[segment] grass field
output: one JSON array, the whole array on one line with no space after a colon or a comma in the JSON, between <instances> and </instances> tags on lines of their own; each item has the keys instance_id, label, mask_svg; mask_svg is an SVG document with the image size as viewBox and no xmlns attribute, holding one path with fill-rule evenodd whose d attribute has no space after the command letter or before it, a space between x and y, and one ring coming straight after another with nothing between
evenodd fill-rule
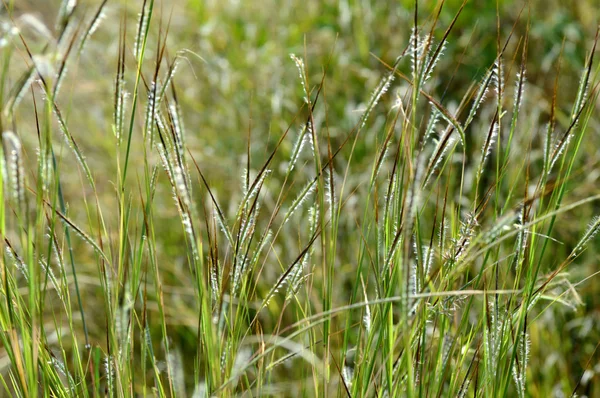
<instances>
[{"instance_id":1,"label":"grass field","mask_svg":"<svg viewBox=\"0 0 600 398\"><path fill-rule=\"evenodd\" d=\"M2 136L0 187L0 376L2 396L86 396L495 397L600 397L600 307L598 278L600 253L600 128L598 22L600 14L592 1L446 1L306 0L224 1L96 0L78 1L4 0L0 12L0 129Z\"/></svg>"}]
</instances>

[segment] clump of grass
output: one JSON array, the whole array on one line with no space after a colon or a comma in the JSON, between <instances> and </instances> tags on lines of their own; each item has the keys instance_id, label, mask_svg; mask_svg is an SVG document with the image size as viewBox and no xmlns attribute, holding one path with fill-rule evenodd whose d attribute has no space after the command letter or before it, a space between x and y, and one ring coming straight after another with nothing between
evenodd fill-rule
<instances>
[{"instance_id":1,"label":"clump of grass","mask_svg":"<svg viewBox=\"0 0 600 398\"><path fill-rule=\"evenodd\" d=\"M547 311L561 305L578 305L565 273L591 244L600 227L599 217L594 218L562 259L555 234L566 221L563 215L599 200L600 194L571 202L568 196L597 101L598 64L594 61L598 34L592 42L569 116L559 121L558 85L554 89L547 128L540 134L523 119L538 105L527 100L528 35L499 37L495 62L465 91L458 105L448 104L437 92L436 66L441 62L465 3L445 29L437 25L443 2L428 24L422 26L415 6L414 23L404 51L389 65L381 60L381 80L367 96L353 129L333 137L327 115L327 86L332 60L323 66L320 81L312 81L309 58L292 55L288 67L297 69L302 99L287 129L261 149L265 159L257 161L252 127L248 127L246 152L237 195L223 199L200 152L191 148L177 71L185 55L166 45L170 26L153 0L144 0L136 25L124 14L121 19L111 98L97 98L111 109L104 162L117 174L108 176L91 165L84 148L85 132L71 130L69 114L87 111L80 103L66 105L68 72L84 54L107 9L105 0L91 13L81 13L77 2L65 0L59 11L54 42L34 54L7 5L8 19L15 27L8 50L2 54L2 171L0 183L0 231L3 249L0 294L0 338L8 364L0 373L0 379L8 395L97 396L234 396L238 395L455 396L526 396L540 393L527 368L540 345L537 323ZM17 80L9 78L18 53L26 67ZM65 186L71 187L80 173L81 198L66 195ZM573 374L559 381L576 393L580 375ZM355 159L365 147L371 168ZM33 117L19 117L19 107L31 106ZM396 102L384 112L390 92L396 92ZM105 196L106 181L112 181L112 200ZM372 148L361 143L371 134L376 137ZM38 133L25 143L24 130ZM513 59L506 49L518 42ZM506 94L508 83L514 84L514 95ZM164 247L173 235L173 247ZM375 115L385 122L374 125ZM38 60L50 63L43 70Z\"/></svg>"}]
</instances>

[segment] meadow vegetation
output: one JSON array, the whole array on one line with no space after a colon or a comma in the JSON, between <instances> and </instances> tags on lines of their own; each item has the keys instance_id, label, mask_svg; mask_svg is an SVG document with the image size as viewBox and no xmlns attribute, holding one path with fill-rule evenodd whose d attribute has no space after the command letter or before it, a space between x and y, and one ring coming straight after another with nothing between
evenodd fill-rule
<instances>
[{"instance_id":1,"label":"meadow vegetation","mask_svg":"<svg viewBox=\"0 0 600 398\"><path fill-rule=\"evenodd\" d=\"M598 14L590 1L565 9L560 2L382 1L202 1L118 0L3 1L0 17L0 130L2 134L0 186L0 379L3 396L176 396L527 397L600 396L598 272L600 216L600 154Z\"/></svg>"}]
</instances>

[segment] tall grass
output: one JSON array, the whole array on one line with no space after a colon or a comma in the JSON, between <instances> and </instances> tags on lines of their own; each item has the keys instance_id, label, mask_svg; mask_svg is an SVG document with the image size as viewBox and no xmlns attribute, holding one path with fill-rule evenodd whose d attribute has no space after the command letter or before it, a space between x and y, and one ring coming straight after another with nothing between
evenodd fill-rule
<instances>
[{"instance_id":1,"label":"tall grass","mask_svg":"<svg viewBox=\"0 0 600 398\"><path fill-rule=\"evenodd\" d=\"M105 0L86 10L76 2L65 0L59 8L53 36L42 46L26 36L24 23L6 2L7 41L1 56L2 154L0 225L2 251L0 314L3 367L0 376L6 395L23 396L398 396L539 396L580 391L583 372L546 377L528 364L544 359L543 318L556 309L581 305L569 273L595 239L600 223L597 215L571 239L562 246L560 232L579 208L594 209L600 194L570 199L580 171L598 171L580 161L597 105L599 65L594 59L598 37L588 39L589 51L574 98L563 97L557 78L548 110L528 98L527 72L529 36L497 36L497 57L470 86L462 88L458 105L439 95L437 69L441 59L456 56L445 50L466 2L447 27L438 23L444 2L425 20L415 5L413 27L404 50L392 62L380 61L381 81L367 92L352 130L332 135L327 103L344 100L327 96L335 49L325 65L313 65L310 58L292 54L286 67L297 70L298 108L286 129L263 143L251 125L240 136L246 143L235 182L226 181L227 190L220 190L201 151L187 142L202 126L187 126L178 74L191 53L168 45L171 24L163 3L144 0L136 22L124 12L104 32L117 44L113 76L97 76L112 83L112 94L88 104L70 101L69 74L79 63L110 5ZM89 142L85 131L74 131L70 123L78 114L108 107L103 142ZM548 114L544 128L531 114ZM317 81L309 68L322 67ZM102 148L102 159L86 155Z\"/></svg>"}]
</instances>

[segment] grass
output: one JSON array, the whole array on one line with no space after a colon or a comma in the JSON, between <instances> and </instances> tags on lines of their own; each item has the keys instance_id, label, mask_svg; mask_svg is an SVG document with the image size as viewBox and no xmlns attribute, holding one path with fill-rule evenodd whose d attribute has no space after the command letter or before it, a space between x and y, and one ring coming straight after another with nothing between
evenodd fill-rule
<instances>
[{"instance_id":1,"label":"grass","mask_svg":"<svg viewBox=\"0 0 600 398\"><path fill-rule=\"evenodd\" d=\"M253 34L262 51L222 44L234 59L272 60L265 68L284 77L285 85L255 99L247 93L262 90L261 82L222 72L234 67L216 54L177 47L178 15L165 3L148 0L120 5L105 1L80 5L66 0L55 7L55 28L5 2L0 83L2 150L0 229L3 245L0 294L0 378L6 396L335 396L484 397L598 395L594 290L600 194L593 189L597 173L598 89L597 35L586 37L578 83L561 81L561 73L569 74L577 51L565 44L554 58L548 97L528 78L545 72L529 54L537 54L534 10L518 7L514 23L503 23L500 5L484 16L498 24L496 33L483 38L496 49L488 63L475 65L476 76L458 70L484 59L458 50L452 42L474 11L469 3L439 2L430 9L409 8L402 49L393 55L388 47L371 57L369 27L382 21L383 9L348 5L351 19L325 50L312 43L294 43L295 55L278 67L268 38L277 25L254 25L213 5L236 30L223 40L244 41ZM358 100L343 97L354 85L343 67L349 32L359 57L372 62ZM201 82L222 87L208 92L206 102L192 100ZM309 1L306 12L328 27L328 14ZM210 5L190 5L201 20L211 21ZM246 128L229 131L237 111ZM273 121L261 120L269 103ZM240 96L226 104L226 90ZM206 118L208 134L197 114Z\"/></svg>"}]
</instances>

